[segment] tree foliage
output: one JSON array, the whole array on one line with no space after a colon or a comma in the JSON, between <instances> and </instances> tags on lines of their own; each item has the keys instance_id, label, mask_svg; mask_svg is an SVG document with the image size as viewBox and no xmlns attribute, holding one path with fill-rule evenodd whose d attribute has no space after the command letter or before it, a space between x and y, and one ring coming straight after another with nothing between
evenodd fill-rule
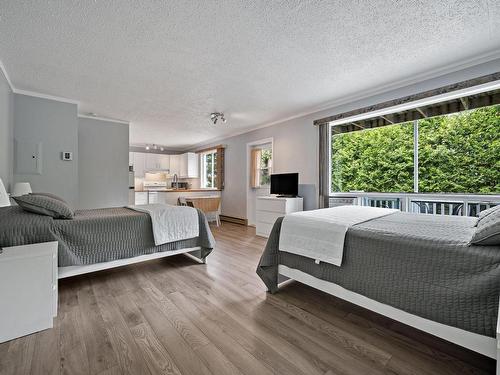
<instances>
[{"instance_id":1,"label":"tree foliage","mask_svg":"<svg viewBox=\"0 0 500 375\"><path fill-rule=\"evenodd\" d=\"M463 112L456 114L436 117L419 121L419 192L475 193L499 193L500 186L500 105L476 110ZM404 123L378 128L332 136L332 167L331 174L333 192L360 190L371 192L414 192L413 179L413 123Z\"/></svg>"}]
</instances>

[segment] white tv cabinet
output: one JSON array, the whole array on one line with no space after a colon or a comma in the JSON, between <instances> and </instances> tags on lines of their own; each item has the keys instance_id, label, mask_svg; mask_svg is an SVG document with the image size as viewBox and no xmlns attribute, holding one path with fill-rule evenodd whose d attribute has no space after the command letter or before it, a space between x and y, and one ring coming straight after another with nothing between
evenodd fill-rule
<instances>
[{"instance_id":1,"label":"white tv cabinet","mask_svg":"<svg viewBox=\"0 0 500 375\"><path fill-rule=\"evenodd\" d=\"M294 212L303 211L303 197L297 197L293 198L270 196L262 196L256 198L256 235L268 238L276 219L283 216Z\"/></svg>"}]
</instances>

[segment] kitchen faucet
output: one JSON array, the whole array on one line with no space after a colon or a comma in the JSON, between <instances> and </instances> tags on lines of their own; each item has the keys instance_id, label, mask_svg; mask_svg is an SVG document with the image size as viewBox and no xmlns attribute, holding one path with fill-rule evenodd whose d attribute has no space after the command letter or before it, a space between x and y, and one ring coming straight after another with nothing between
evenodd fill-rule
<instances>
[{"instance_id":1,"label":"kitchen faucet","mask_svg":"<svg viewBox=\"0 0 500 375\"><path fill-rule=\"evenodd\" d=\"M175 189L178 189L178 175L176 174L174 174L173 179L173 183L175 187Z\"/></svg>"}]
</instances>

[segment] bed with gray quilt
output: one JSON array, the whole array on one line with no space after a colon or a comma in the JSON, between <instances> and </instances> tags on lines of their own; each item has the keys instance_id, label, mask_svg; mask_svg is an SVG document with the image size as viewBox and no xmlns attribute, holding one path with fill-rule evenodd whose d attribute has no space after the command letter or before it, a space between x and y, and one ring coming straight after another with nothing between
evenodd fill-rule
<instances>
[{"instance_id":1,"label":"bed with gray quilt","mask_svg":"<svg viewBox=\"0 0 500 375\"><path fill-rule=\"evenodd\" d=\"M397 213L367 221L350 227L345 236L343 260L341 267L321 262L317 265L314 259L278 250L283 218L279 218L275 223L256 271L271 293L278 291L278 265L284 265L304 272L317 278L337 284L351 291L418 316L483 335L494 337L497 320L500 289L500 246L489 237L485 245L472 244L471 240L478 230L478 218L423 215L398 212ZM496 209L496 235L498 240L498 217L500 210Z\"/></svg>"},{"instance_id":2,"label":"bed with gray quilt","mask_svg":"<svg viewBox=\"0 0 500 375\"><path fill-rule=\"evenodd\" d=\"M215 242L204 214L198 210L199 228L199 236L193 238L167 243L155 247L153 235L151 218L147 213L139 212L125 207L84 210L75 211L72 219L56 219L52 217L28 212L18 206L0 207L0 247L16 246L49 241L58 241L58 267L93 264L159 252L170 251L194 247L202 248L192 254L203 260L208 256L214 247Z\"/></svg>"}]
</instances>

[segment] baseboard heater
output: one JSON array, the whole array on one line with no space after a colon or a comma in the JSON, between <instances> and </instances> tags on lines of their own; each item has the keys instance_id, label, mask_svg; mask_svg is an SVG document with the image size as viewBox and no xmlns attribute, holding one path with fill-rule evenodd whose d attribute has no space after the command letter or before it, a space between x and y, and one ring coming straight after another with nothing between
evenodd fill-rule
<instances>
[{"instance_id":1,"label":"baseboard heater","mask_svg":"<svg viewBox=\"0 0 500 375\"><path fill-rule=\"evenodd\" d=\"M234 217L224 215L220 215L220 220L222 221L229 222L233 223L247 226L248 225L248 221L249 220L245 219Z\"/></svg>"}]
</instances>

